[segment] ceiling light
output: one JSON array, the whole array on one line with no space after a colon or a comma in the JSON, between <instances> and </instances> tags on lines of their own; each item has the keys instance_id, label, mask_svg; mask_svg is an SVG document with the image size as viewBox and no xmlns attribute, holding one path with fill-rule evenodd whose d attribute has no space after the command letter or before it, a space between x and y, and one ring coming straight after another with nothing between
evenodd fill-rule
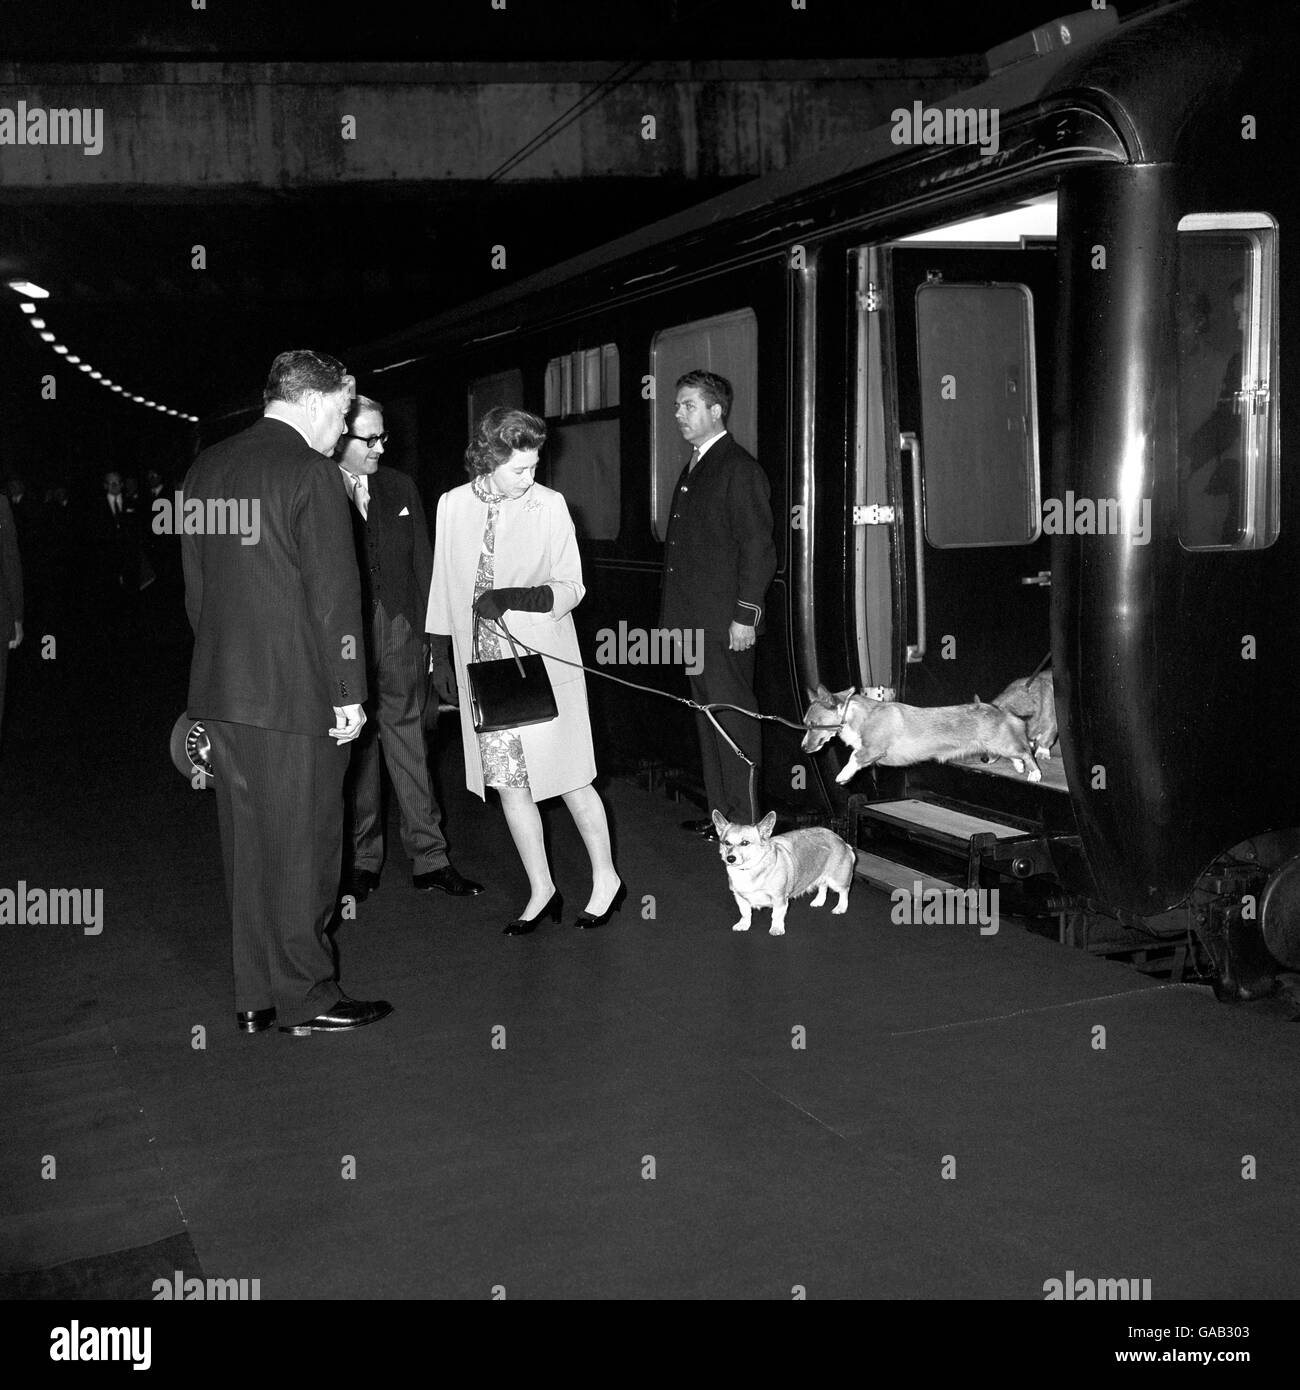
<instances>
[{"instance_id":1,"label":"ceiling light","mask_svg":"<svg viewBox=\"0 0 1300 1390\"><path fill-rule=\"evenodd\" d=\"M35 304L28 302L22 302L20 306L21 311L28 315L35 313Z\"/></svg>"},{"instance_id":2,"label":"ceiling light","mask_svg":"<svg viewBox=\"0 0 1300 1390\"><path fill-rule=\"evenodd\" d=\"M69 352L65 345L55 343L52 350L56 353L61 355L65 355Z\"/></svg>"},{"instance_id":3,"label":"ceiling light","mask_svg":"<svg viewBox=\"0 0 1300 1390\"><path fill-rule=\"evenodd\" d=\"M29 281L23 280L12 280L7 282L9 288L20 294L32 299L43 299L49 297L49 291Z\"/></svg>"},{"instance_id":4,"label":"ceiling light","mask_svg":"<svg viewBox=\"0 0 1300 1390\"><path fill-rule=\"evenodd\" d=\"M39 335L44 342L51 342L55 341L55 336L52 332L44 331Z\"/></svg>"},{"instance_id":5,"label":"ceiling light","mask_svg":"<svg viewBox=\"0 0 1300 1390\"><path fill-rule=\"evenodd\" d=\"M133 395L132 398L133 402L139 403L143 403L143 397L139 395Z\"/></svg>"},{"instance_id":6,"label":"ceiling light","mask_svg":"<svg viewBox=\"0 0 1300 1390\"><path fill-rule=\"evenodd\" d=\"M30 325L33 329L40 330L46 327L45 321L38 317L29 320Z\"/></svg>"},{"instance_id":7,"label":"ceiling light","mask_svg":"<svg viewBox=\"0 0 1300 1390\"><path fill-rule=\"evenodd\" d=\"M88 373L93 370L92 365L84 362L80 364L79 369L84 372Z\"/></svg>"},{"instance_id":8,"label":"ceiling light","mask_svg":"<svg viewBox=\"0 0 1300 1390\"><path fill-rule=\"evenodd\" d=\"M92 371L91 374L92 379L97 380L102 380L103 374L98 371Z\"/></svg>"},{"instance_id":9,"label":"ceiling light","mask_svg":"<svg viewBox=\"0 0 1300 1390\"><path fill-rule=\"evenodd\" d=\"M79 356L69 355L67 361L71 364L75 364L80 363L81 360Z\"/></svg>"}]
</instances>

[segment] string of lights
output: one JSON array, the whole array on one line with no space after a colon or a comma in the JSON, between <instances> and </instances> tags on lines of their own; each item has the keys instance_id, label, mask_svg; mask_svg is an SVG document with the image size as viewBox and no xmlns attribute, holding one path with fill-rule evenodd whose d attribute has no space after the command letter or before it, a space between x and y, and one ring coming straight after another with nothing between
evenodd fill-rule
<instances>
[{"instance_id":1,"label":"string of lights","mask_svg":"<svg viewBox=\"0 0 1300 1390\"><path fill-rule=\"evenodd\" d=\"M61 357L67 364L76 366L93 381L132 402L157 411L162 414L194 423L199 422L197 416L146 398L113 381L58 341L55 333L51 331L38 308L37 301L49 299L49 291L27 280L10 280L7 286L20 296L19 308L27 317L28 324L50 348L53 353Z\"/></svg>"}]
</instances>

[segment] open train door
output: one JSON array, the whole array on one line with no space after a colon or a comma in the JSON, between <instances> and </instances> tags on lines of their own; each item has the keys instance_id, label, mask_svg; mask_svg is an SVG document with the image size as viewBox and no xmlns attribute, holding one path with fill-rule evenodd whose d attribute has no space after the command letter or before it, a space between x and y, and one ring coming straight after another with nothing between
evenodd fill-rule
<instances>
[{"instance_id":1,"label":"open train door","mask_svg":"<svg viewBox=\"0 0 1300 1390\"><path fill-rule=\"evenodd\" d=\"M889 253L901 474L899 495L909 553L906 592L908 641L899 698L920 705L958 704L996 696L1009 682L1038 668L1049 650L1050 558L1042 525L1043 479L1050 477L1049 434L1039 423L1050 418L1050 359L1055 288L1054 257L1040 252L897 247Z\"/></svg>"}]
</instances>

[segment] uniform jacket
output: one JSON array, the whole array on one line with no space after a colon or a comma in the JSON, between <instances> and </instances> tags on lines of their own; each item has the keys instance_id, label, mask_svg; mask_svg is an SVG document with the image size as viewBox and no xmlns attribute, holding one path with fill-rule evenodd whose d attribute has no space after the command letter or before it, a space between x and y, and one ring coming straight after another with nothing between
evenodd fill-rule
<instances>
[{"instance_id":1,"label":"uniform jacket","mask_svg":"<svg viewBox=\"0 0 1300 1390\"><path fill-rule=\"evenodd\" d=\"M188 703L188 715L326 738L335 721L332 707L363 702L367 695L360 587L346 500L336 464L311 448L291 424L265 417L245 431L204 451L191 467L182 486L185 499L238 499L259 504L257 543L245 545L240 534L186 534L181 538L187 613L195 634Z\"/></svg>"},{"instance_id":2,"label":"uniform jacket","mask_svg":"<svg viewBox=\"0 0 1300 1390\"><path fill-rule=\"evenodd\" d=\"M542 653L558 707L556 720L519 729L534 802L588 785L596 776L583 671L552 658L580 664L581 656L571 613L585 593L574 527L562 495L537 483L522 498L505 500L500 507L494 549L494 588L549 585L556 594L551 613L506 612L504 622L517 639ZM442 495L437 508L433 569L426 624L428 632L452 635L468 789L483 798L484 786L478 740L472 723L465 663L473 658L472 646L474 589L488 509L467 484Z\"/></svg>"},{"instance_id":3,"label":"uniform jacket","mask_svg":"<svg viewBox=\"0 0 1300 1390\"><path fill-rule=\"evenodd\" d=\"M754 458L727 432L707 449L693 473L684 467L674 493L666 541L660 625L669 628L702 628L707 636L726 640L732 621L764 630L765 595L775 573L776 559L768 479Z\"/></svg>"},{"instance_id":4,"label":"uniform jacket","mask_svg":"<svg viewBox=\"0 0 1300 1390\"><path fill-rule=\"evenodd\" d=\"M368 617L374 604L381 604L390 619L400 615L407 619L418 639L422 637L432 573L432 551L423 507L414 480L399 470L382 467L367 478L369 497L365 519L355 507L346 480L342 480L353 527L364 611Z\"/></svg>"},{"instance_id":5,"label":"uniform jacket","mask_svg":"<svg viewBox=\"0 0 1300 1390\"><path fill-rule=\"evenodd\" d=\"M23 619L23 575L13 514L7 497L0 495L0 642L6 649L14 634L14 624Z\"/></svg>"}]
</instances>

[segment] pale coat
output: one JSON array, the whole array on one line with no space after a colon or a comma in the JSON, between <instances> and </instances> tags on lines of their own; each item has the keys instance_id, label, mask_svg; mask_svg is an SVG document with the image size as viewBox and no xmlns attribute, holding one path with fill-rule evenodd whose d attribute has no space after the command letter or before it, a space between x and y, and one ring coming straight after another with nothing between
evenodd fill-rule
<instances>
[{"instance_id":1,"label":"pale coat","mask_svg":"<svg viewBox=\"0 0 1300 1390\"><path fill-rule=\"evenodd\" d=\"M558 711L556 720L519 729L533 802L590 785L596 773L583 670L552 658L580 664L581 656L571 612L585 595L574 527L562 494L536 483L520 498L501 502L495 536L493 588L550 585L556 597L550 613L507 611L503 621L517 640L543 653ZM473 658L472 644L474 588L489 509L467 483L444 494L438 501L432 578L425 630L452 637L468 790L484 799L485 792L478 736L473 729L465 664Z\"/></svg>"}]
</instances>

